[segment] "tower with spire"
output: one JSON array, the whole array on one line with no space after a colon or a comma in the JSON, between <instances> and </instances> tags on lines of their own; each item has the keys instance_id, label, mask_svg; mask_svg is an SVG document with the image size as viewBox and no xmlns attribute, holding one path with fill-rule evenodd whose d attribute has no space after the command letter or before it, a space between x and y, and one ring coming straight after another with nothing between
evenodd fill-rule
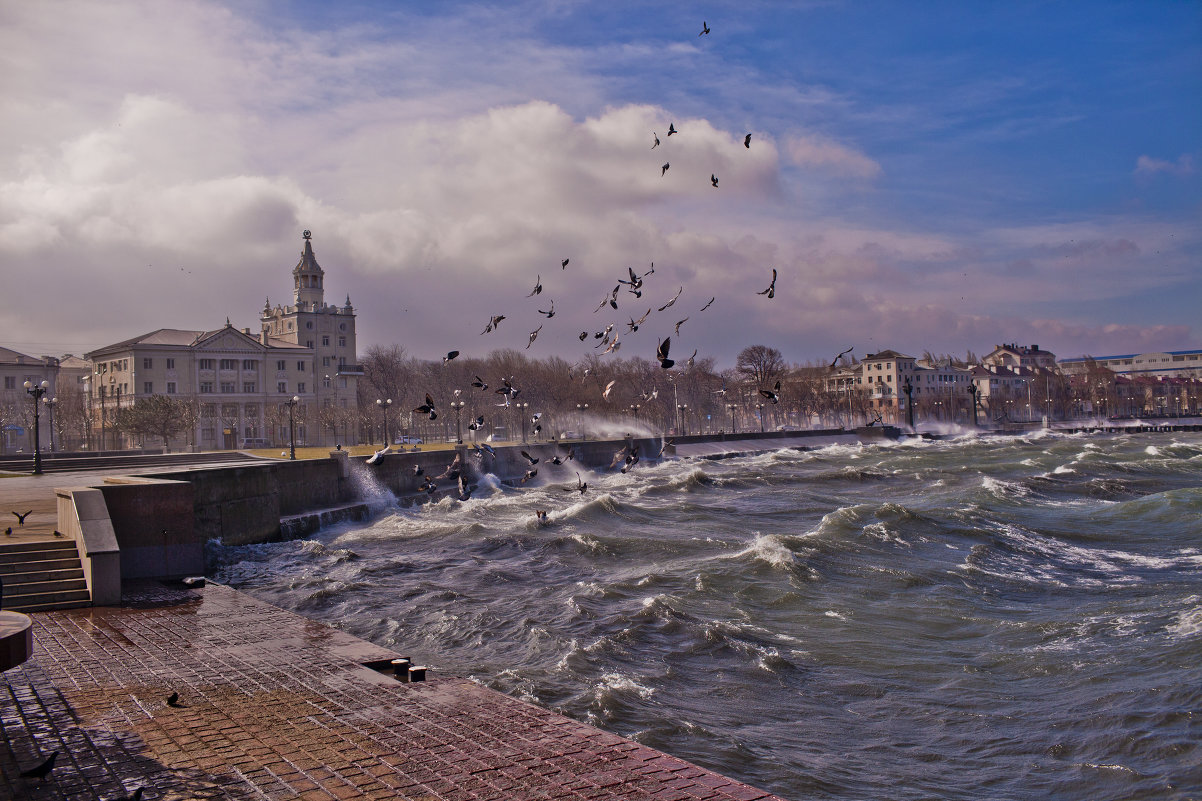
<instances>
[{"instance_id":1,"label":"tower with spire","mask_svg":"<svg viewBox=\"0 0 1202 801\"><path fill-rule=\"evenodd\" d=\"M340 418L352 417L357 405L357 381L363 370L357 359L355 313L348 293L344 306L326 304L324 300L324 273L315 256L311 231L303 231L303 251L293 271L293 304L273 306L267 299L261 315L261 335L265 344L271 337L312 349L312 386L316 388L317 418L324 440L343 442L343 423L348 426L348 436L354 433L354 425Z\"/></svg>"}]
</instances>

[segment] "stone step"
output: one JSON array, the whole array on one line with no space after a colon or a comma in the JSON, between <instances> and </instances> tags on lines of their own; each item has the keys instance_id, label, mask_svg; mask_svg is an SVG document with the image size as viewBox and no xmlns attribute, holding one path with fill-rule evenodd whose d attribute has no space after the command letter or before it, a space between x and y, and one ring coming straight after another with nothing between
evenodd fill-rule
<instances>
[{"instance_id":1,"label":"stone step","mask_svg":"<svg viewBox=\"0 0 1202 801\"><path fill-rule=\"evenodd\" d=\"M72 590L26 593L16 593L10 594L6 591L3 598L3 609L10 611L18 611L23 612L53 609L86 607L91 605L90 595L87 590Z\"/></svg>"},{"instance_id":2,"label":"stone step","mask_svg":"<svg viewBox=\"0 0 1202 801\"><path fill-rule=\"evenodd\" d=\"M70 581L84 578L84 571L77 563L74 567L59 569L32 569L24 571L8 573L0 571L0 576L6 588L11 588L35 582L56 581Z\"/></svg>"},{"instance_id":3,"label":"stone step","mask_svg":"<svg viewBox=\"0 0 1202 801\"><path fill-rule=\"evenodd\" d=\"M73 551L77 550L76 543L73 539L60 539L19 542L3 542L4 537L0 537L0 557L33 551L51 551L66 550Z\"/></svg>"},{"instance_id":4,"label":"stone step","mask_svg":"<svg viewBox=\"0 0 1202 801\"><path fill-rule=\"evenodd\" d=\"M59 558L32 560L6 563L0 562L0 575L8 575L26 572L77 568L81 566L81 561L77 554L69 558Z\"/></svg>"}]
</instances>

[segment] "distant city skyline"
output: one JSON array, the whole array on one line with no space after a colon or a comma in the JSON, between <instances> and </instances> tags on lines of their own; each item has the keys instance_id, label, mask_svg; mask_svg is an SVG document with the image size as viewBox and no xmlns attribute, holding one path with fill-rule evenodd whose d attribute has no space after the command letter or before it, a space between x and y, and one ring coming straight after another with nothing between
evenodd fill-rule
<instances>
[{"instance_id":1,"label":"distant city skyline","mask_svg":"<svg viewBox=\"0 0 1202 801\"><path fill-rule=\"evenodd\" d=\"M972 5L953 3L479 4L134 2L51 1L0 10L3 125L0 136L0 259L4 265L0 344L31 355L79 354L163 327L212 329L226 319L256 331L264 299L286 304L304 229L310 229L332 303L349 294L359 317L359 350L397 343L418 358L437 359L451 349L477 357L499 348L573 360L596 352L581 331L623 330L620 357L654 358L657 341L671 334L673 355L713 356L725 368L749 344L773 346L791 363L828 360L851 344L857 357L890 348L911 354L985 352L1004 341L1039 345L1061 357L1198 348L1202 291L1202 4L1150 2ZM628 270L647 273L640 299L620 287L617 310L594 311ZM494 314L507 317L495 332L479 335ZM760 294L778 270L773 299ZM624 329L651 309L637 333Z\"/></svg>"}]
</instances>

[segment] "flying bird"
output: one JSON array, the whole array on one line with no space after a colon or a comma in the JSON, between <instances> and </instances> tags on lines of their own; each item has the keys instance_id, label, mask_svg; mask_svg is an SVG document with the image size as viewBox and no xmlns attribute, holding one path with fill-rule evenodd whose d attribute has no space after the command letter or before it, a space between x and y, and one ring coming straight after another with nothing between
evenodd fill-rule
<instances>
[{"instance_id":1,"label":"flying bird","mask_svg":"<svg viewBox=\"0 0 1202 801\"><path fill-rule=\"evenodd\" d=\"M527 297L532 297L542 292L541 275L536 276L536 284L532 291Z\"/></svg>"},{"instance_id":2,"label":"flying bird","mask_svg":"<svg viewBox=\"0 0 1202 801\"><path fill-rule=\"evenodd\" d=\"M495 459L496 457L496 453L492 446L487 443L480 443L478 447Z\"/></svg>"},{"instance_id":3,"label":"flying bird","mask_svg":"<svg viewBox=\"0 0 1202 801\"><path fill-rule=\"evenodd\" d=\"M680 326L690 318L687 317L682 320L675 323L674 330L675 335L679 336L680 330Z\"/></svg>"},{"instance_id":4,"label":"flying bird","mask_svg":"<svg viewBox=\"0 0 1202 801\"><path fill-rule=\"evenodd\" d=\"M471 382L471 386L478 388L482 391L486 391L488 389L488 385L476 374L475 380Z\"/></svg>"},{"instance_id":5,"label":"flying bird","mask_svg":"<svg viewBox=\"0 0 1202 801\"><path fill-rule=\"evenodd\" d=\"M413 468L413 476L421 476L424 472L424 468L419 464L415 464Z\"/></svg>"},{"instance_id":6,"label":"flying bird","mask_svg":"<svg viewBox=\"0 0 1202 801\"><path fill-rule=\"evenodd\" d=\"M452 350L447 353L443 358L443 363L445 367L445 364L459 356L460 352L457 350Z\"/></svg>"},{"instance_id":7,"label":"flying bird","mask_svg":"<svg viewBox=\"0 0 1202 801\"><path fill-rule=\"evenodd\" d=\"M541 325L529 334L529 339L526 348L528 350L537 337L543 326Z\"/></svg>"},{"instance_id":8,"label":"flying bird","mask_svg":"<svg viewBox=\"0 0 1202 801\"><path fill-rule=\"evenodd\" d=\"M532 466L536 464L541 460L537 457L534 457L525 450L521 450L520 453Z\"/></svg>"},{"instance_id":9,"label":"flying bird","mask_svg":"<svg viewBox=\"0 0 1202 801\"><path fill-rule=\"evenodd\" d=\"M23 514L13 511L12 510L12 514L17 517L19 526L25 524L25 519L33 512L30 510Z\"/></svg>"},{"instance_id":10,"label":"flying bird","mask_svg":"<svg viewBox=\"0 0 1202 801\"><path fill-rule=\"evenodd\" d=\"M663 369L669 369L674 365L674 361L668 358L670 346L670 337L667 337L657 346L656 357Z\"/></svg>"},{"instance_id":11,"label":"flying bird","mask_svg":"<svg viewBox=\"0 0 1202 801\"><path fill-rule=\"evenodd\" d=\"M700 310L700 311L704 311L715 301L716 297L712 297L710 301L705 304Z\"/></svg>"},{"instance_id":12,"label":"flying bird","mask_svg":"<svg viewBox=\"0 0 1202 801\"><path fill-rule=\"evenodd\" d=\"M770 299L774 298L775 292L775 285L777 278L777 270L772 267L772 280L768 288L763 291L756 293L760 295L766 295Z\"/></svg>"},{"instance_id":13,"label":"flying bird","mask_svg":"<svg viewBox=\"0 0 1202 801\"><path fill-rule=\"evenodd\" d=\"M774 404L779 403L779 396L781 388L781 382L777 380L772 390L759 389L759 394Z\"/></svg>"},{"instance_id":14,"label":"flying bird","mask_svg":"<svg viewBox=\"0 0 1202 801\"><path fill-rule=\"evenodd\" d=\"M699 36L703 35L707 35L711 32L708 26L703 19L703 28L699 35Z\"/></svg>"},{"instance_id":15,"label":"flying bird","mask_svg":"<svg viewBox=\"0 0 1202 801\"><path fill-rule=\"evenodd\" d=\"M653 135L654 141L651 149L655 149L657 147L661 144L660 140L656 132L653 131Z\"/></svg>"},{"instance_id":16,"label":"flying bird","mask_svg":"<svg viewBox=\"0 0 1202 801\"><path fill-rule=\"evenodd\" d=\"M431 421L437 418L437 413L435 410L435 405L431 396L427 392L425 400L425 403L417 407L412 411L419 412L428 414Z\"/></svg>"},{"instance_id":17,"label":"flying bird","mask_svg":"<svg viewBox=\"0 0 1202 801\"><path fill-rule=\"evenodd\" d=\"M521 484L525 484L529 480L533 479L537 475L538 471L536 467L531 467L524 475L520 481Z\"/></svg>"},{"instance_id":18,"label":"flying bird","mask_svg":"<svg viewBox=\"0 0 1202 801\"><path fill-rule=\"evenodd\" d=\"M582 495L587 489L587 483L582 480L579 473L577 472L578 483L576 487L562 487L561 489L565 491L577 491Z\"/></svg>"},{"instance_id":19,"label":"flying bird","mask_svg":"<svg viewBox=\"0 0 1202 801\"><path fill-rule=\"evenodd\" d=\"M555 317L554 302L552 298L551 306L548 311L541 310L537 310L540 314L544 315L548 319Z\"/></svg>"},{"instance_id":20,"label":"flying bird","mask_svg":"<svg viewBox=\"0 0 1202 801\"><path fill-rule=\"evenodd\" d=\"M745 148L750 149L750 142L752 137L752 133L748 133L745 137L744 142Z\"/></svg>"},{"instance_id":21,"label":"flying bird","mask_svg":"<svg viewBox=\"0 0 1202 801\"><path fill-rule=\"evenodd\" d=\"M566 258L561 261L561 270L564 270L569 263L570 262L570 258Z\"/></svg>"},{"instance_id":22,"label":"flying bird","mask_svg":"<svg viewBox=\"0 0 1202 801\"><path fill-rule=\"evenodd\" d=\"M484 425L484 418L482 414L474 420L470 422L468 427L470 431L480 430Z\"/></svg>"},{"instance_id":23,"label":"flying bird","mask_svg":"<svg viewBox=\"0 0 1202 801\"><path fill-rule=\"evenodd\" d=\"M385 447L375 453L365 461L365 464L376 464L382 456L387 454L389 451L389 446L385 444Z\"/></svg>"},{"instance_id":24,"label":"flying bird","mask_svg":"<svg viewBox=\"0 0 1202 801\"><path fill-rule=\"evenodd\" d=\"M687 367L692 368L695 362L695 358L699 350L695 349L690 357L686 361Z\"/></svg>"},{"instance_id":25,"label":"flying bird","mask_svg":"<svg viewBox=\"0 0 1202 801\"><path fill-rule=\"evenodd\" d=\"M670 162L666 162L662 165L661 172L661 177L666 173L670 166Z\"/></svg>"},{"instance_id":26,"label":"flying bird","mask_svg":"<svg viewBox=\"0 0 1202 801\"><path fill-rule=\"evenodd\" d=\"M676 301L679 297L683 290L683 286L681 286L675 296L658 309L659 312L661 312L672 306Z\"/></svg>"},{"instance_id":27,"label":"flying bird","mask_svg":"<svg viewBox=\"0 0 1202 801\"><path fill-rule=\"evenodd\" d=\"M505 319L505 315L492 316L481 335L492 332L494 330L496 330L500 322Z\"/></svg>"},{"instance_id":28,"label":"flying bird","mask_svg":"<svg viewBox=\"0 0 1202 801\"><path fill-rule=\"evenodd\" d=\"M462 503L470 499L472 492L467 483L466 476L460 475L458 479L459 495L459 499Z\"/></svg>"},{"instance_id":29,"label":"flying bird","mask_svg":"<svg viewBox=\"0 0 1202 801\"><path fill-rule=\"evenodd\" d=\"M670 123L670 126L668 131L667 136L670 136L676 133L677 133L677 131L674 126L674 123Z\"/></svg>"},{"instance_id":30,"label":"flying bird","mask_svg":"<svg viewBox=\"0 0 1202 801\"><path fill-rule=\"evenodd\" d=\"M839 353L832 361L830 365L829 369L834 369L834 368L841 357L851 352L855 348L853 346Z\"/></svg>"},{"instance_id":31,"label":"flying bird","mask_svg":"<svg viewBox=\"0 0 1202 801\"><path fill-rule=\"evenodd\" d=\"M602 355L616 352L621 346L619 339L619 335L614 335L613 340L609 342L608 346Z\"/></svg>"},{"instance_id":32,"label":"flying bird","mask_svg":"<svg viewBox=\"0 0 1202 801\"><path fill-rule=\"evenodd\" d=\"M719 180L716 176L716 174L711 174L711 183L714 188L718 188Z\"/></svg>"},{"instance_id":33,"label":"flying bird","mask_svg":"<svg viewBox=\"0 0 1202 801\"><path fill-rule=\"evenodd\" d=\"M603 391L603 399L608 400L609 395L616 383L616 379L615 379L608 382L608 383Z\"/></svg>"},{"instance_id":34,"label":"flying bird","mask_svg":"<svg viewBox=\"0 0 1202 801\"><path fill-rule=\"evenodd\" d=\"M59 751L54 751L49 758L39 764L20 773L21 778L35 778L43 781L53 769Z\"/></svg>"},{"instance_id":35,"label":"flying bird","mask_svg":"<svg viewBox=\"0 0 1202 801\"><path fill-rule=\"evenodd\" d=\"M587 331L583 331L579 334L578 338L580 341L584 341L588 337L588 333Z\"/></svg>"},{"instance_id":36,"label":"flying bird","mask_svg":"<svg viewBox=\"0 0 1202 801\"><path fill-rule=\"evenodd\" d=\"M512 385L509 379L502 377L502 382L503 386L495 390L495 393L505 395L510 398L515 397L521 391Z\"/></svg>"}]
</instances>

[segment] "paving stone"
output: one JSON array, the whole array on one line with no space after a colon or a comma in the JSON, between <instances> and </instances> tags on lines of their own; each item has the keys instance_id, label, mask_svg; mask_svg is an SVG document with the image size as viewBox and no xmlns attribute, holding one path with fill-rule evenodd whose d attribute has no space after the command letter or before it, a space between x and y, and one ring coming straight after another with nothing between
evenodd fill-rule
<instances>
[{"instance_id":1,"label":"paving stone","mask_svg":"<svg viewBox=\"0 0 1202 801\"><path fill-rule=\"evenodd\" d=\"M487 689L466 679L440 676L418 683L402 683L363 665L399 655L214 583L196 591L144 581L127 585L121 606L33 613L35 649L30 661L0 676L0 798L73 799L114 798L144 786L147 801L186 799L410 799L414 801L531 801L535 799L615 801L753 800L776 797L630 741ZM19 772L56 750L61 753L52 775L40 784L19 778ZM181 695L178 708L165 703L172 691Z\"/></svg>"}]
</instances>

